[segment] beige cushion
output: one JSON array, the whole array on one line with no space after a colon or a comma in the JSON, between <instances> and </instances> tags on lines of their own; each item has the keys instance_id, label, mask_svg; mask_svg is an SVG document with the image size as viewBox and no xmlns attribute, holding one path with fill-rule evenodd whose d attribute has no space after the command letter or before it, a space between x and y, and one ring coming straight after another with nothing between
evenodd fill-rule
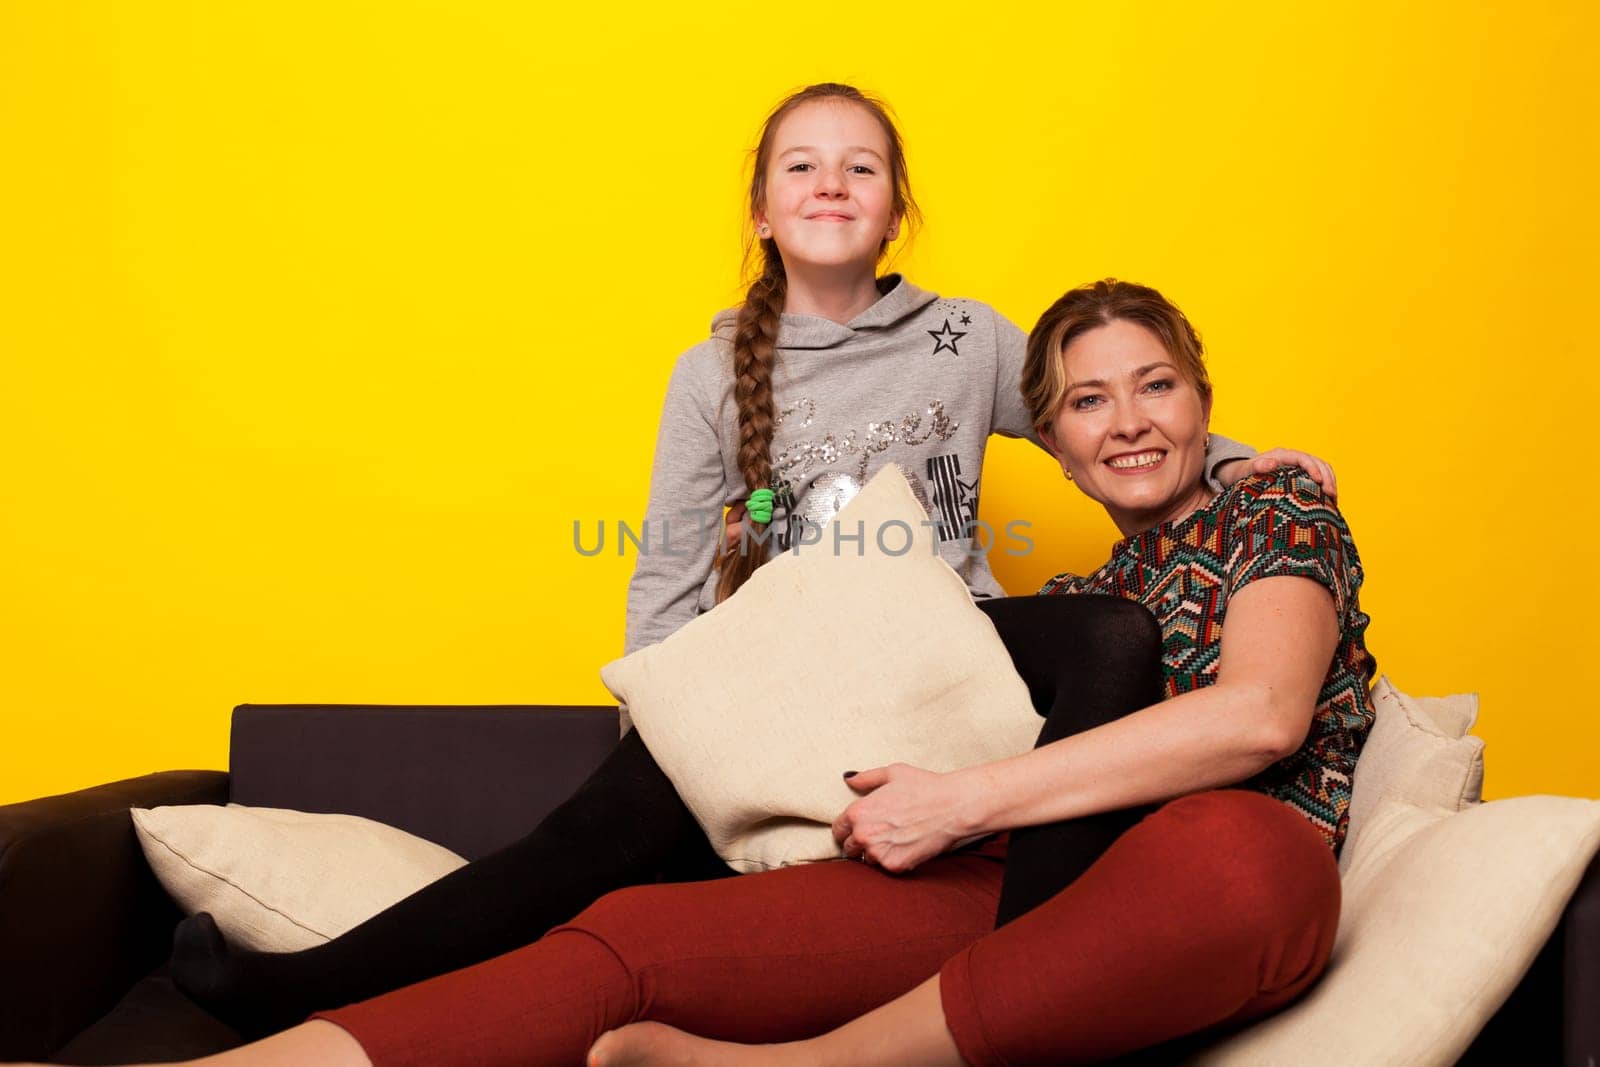
<instances>
[{"instance_id":1,"label":"beige cushion","mask_svg":"<svg viewBox=\"0 0 1600 1067\"><path fill-rule=\"evenodd\" d=\"M740 592L659 643L605 666L601 678L631 712L637 730L727 863L744 872L839 857L828 825L855 798L840 774L899 761L934 770L952 770L1031 749L1043 724L990 621L974 605L962 579L936 555L926 516L902 473L892 465L883 469L838 514L819 543L782 556L760 568ZM834 528L861 541L843 541L834 553Z\"/></svg>"},{"instance_id":2,"label":"beige cushion","mask_svg":"<svg viewBox=\"0 0 1600 1067\"><path fill-rule=\"evenodd\" d=\"M1483 741L1466 734L1476 720L1478 708L1475 694L1435 698L1416 698L1401 692L1385 677L1380 677L1372 691L1376 719L1357 763L1353 784L1346 844L1341 857L1341 870L1347 870L1353 853L1352 845L1381 801L1389 797L1439 814L1455 812L1480 802L1483 777Z\"/></svg>"},{"instance_id":3,"label":"beige cushion","mask_svg":"<svg viewBox=\"0 0 1600 1067\"><path fill-rule=\"evenodd\" d=\"M229 942L264 951L292 951L324 943L466 862L450 850L392 827L359 817L240 806L192 805L132 810L132 817L142 848L157 878L186 914L209 911Z\"/></svg>"},{"instance_id":4,"label":"beige cushion","mask_svg":"<svg viewBox=\"0 0 1600 1067\"><path fill-rule=\"evenodd\" d=\"M1198 1056L1200 1064L1342 1066L1350 1064L1443 1065L1454 1063L1520 980L1553 929L1600 842L1600 802L1565 797L1533 796L1494 801L1449 815L1390 799L1380 801L1358 839L1346 878L1339 931L1327 973L1302 1001Z\"/></svg>"}]
</instances>

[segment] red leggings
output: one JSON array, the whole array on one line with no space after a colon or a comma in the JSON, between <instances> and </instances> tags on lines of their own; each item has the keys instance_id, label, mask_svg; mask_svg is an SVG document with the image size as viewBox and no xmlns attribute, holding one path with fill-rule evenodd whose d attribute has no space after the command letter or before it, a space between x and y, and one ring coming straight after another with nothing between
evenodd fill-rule
<instances>
[{"instance_id":1,"label":"red leggings","mask_svg":"<svg viewBox=\"0 0 1600 1067\"><path fill-rule=\"evenodd\" d=\"M641 887L614 892L530 947L322 1016L354 1034L374 1063L581 1064L588 1046L604 1031L638 1020L655 1019L703 1036L750 1043L815 1037L939 975L946 1023L968 1064L1058 1064L1103 1059L1197 1031L1266 1014L1297 998L1322 972L1337 929L1340 887L1334 858L1319 834L1291 808L1262 794L1226 789L1172 800L1129 830L1082 877L1044 904L997 931L992 929L1003 871L1004 841L937 859L902 877L842 861L709 882Z\"/></svg>"}]
</instances>

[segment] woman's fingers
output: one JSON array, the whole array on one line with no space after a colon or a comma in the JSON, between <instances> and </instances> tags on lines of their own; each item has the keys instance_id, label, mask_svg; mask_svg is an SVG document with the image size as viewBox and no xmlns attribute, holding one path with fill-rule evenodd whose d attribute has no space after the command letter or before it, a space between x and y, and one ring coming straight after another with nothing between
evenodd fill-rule
<instances>
[{"instance_id":1,"label":"woman's fingers","mask_svg":"<svg viewBox=\"0 0 1600 1067\"><path fill-rule=\"evenodd\" d=\"M853 803L843 811L834 821L831 828L834 839L843 847L846 841L850 839L858 830L857 819L859 814L858 810L861 802L857 801Z\"/></svg>"},{"instance_id":2,"label":"woman's fingers","mask_svg":"<svg viewBox=\"0 0 1600 1067\"><path fill-rule=\"evenodd\" d=\"M878 767L860 771L850 771L844 773L844 779L847 785L858 794L865 795L887 783L890 769L886 767Z\"/></svg>"},{"instance_id":3,"label":"woman's fingers","mask_svg":"<svg viewBox=\"0 0 1600 1067\"><path fill-rule=\"evenodd\" d=\"M845 858L853 861L870 862L870 851L867 845L858 839L852 833L846 835L840 844L841 851Z\"/></svg>"}]
</instances>

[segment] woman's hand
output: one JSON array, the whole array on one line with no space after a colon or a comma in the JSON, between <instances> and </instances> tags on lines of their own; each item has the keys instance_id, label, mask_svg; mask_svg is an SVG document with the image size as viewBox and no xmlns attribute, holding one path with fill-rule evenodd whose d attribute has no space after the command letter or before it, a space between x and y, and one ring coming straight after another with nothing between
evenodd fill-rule
<instances>
[{"instance_id":1,"label":"woman's hand","mask_svg":"<svg viewBox=\"0 0 1600 1067\"><path fill-rule=\"evenodd\" d=\"M847 858L873 863L890 872L906 872L956 845L971 834L971 813L979 795L970 780L959 772L942 774L899 763L854 773L845 782L863 797L847 808L833 823L833 834Z\"/></svg>"},{"instance_id":2,"label":"woman's hand","mask_svg":"<svg viewBox=\"0 0 1600 1067\"><path fill-rule=\"evenodd\" d=\"M1279 447L1260 454L1253 459L1241 459L1229 461L1216 469L1216 478L1227 488L1251 474L1271 472L1281 466L1296 466L1306 472L1322 489L1330 501L1337 501L1337 486L1334 471L1329 463L1306 452Z\"/></svg>"}]
</instances>

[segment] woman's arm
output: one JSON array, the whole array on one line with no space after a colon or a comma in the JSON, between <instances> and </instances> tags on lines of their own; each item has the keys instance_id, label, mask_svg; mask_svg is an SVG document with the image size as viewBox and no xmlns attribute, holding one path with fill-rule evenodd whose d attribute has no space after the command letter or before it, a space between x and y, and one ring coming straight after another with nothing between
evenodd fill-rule
<instances>
[{"instance_id":1,"label":"woman's arm","mask_svg":"<svg viewBox=\"0 0 1600 1067\"><path fill-rule=\"evenodd\" d=\"M1138 805L1241 782L1292 753L1304 742L1340 633L1332 595L1313 579L1283 576L1252 581L1230 598L1216 684L1157 704L1100 727L1011 758L943 775L898 764L859 773L848 781L865 796L842 812L833 829L847 856L863 858L892 871L908 870L970 837Z\"/></svg>"}]
</instances>

